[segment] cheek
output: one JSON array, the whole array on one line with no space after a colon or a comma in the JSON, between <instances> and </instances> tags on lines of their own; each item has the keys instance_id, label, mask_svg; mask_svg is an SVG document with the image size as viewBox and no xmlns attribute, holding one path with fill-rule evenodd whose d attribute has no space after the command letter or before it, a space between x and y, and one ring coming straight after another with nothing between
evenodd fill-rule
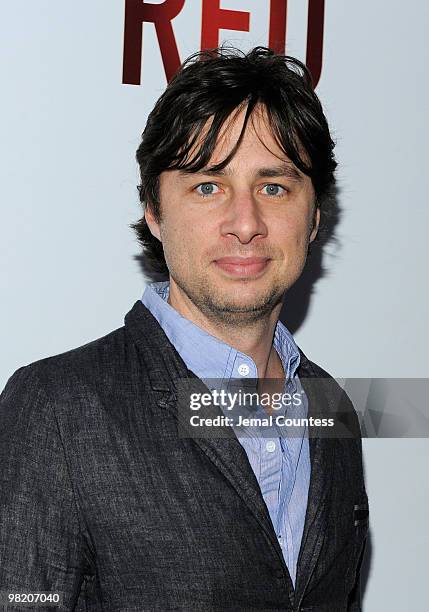
<instances>
[{"instance_id":1,"label":"cheek","mask_svg":"<svg viewBox=\"0 0 429 612\"><path fill-rule=\"evenodd\" d=\"M200 235L199 229L200 225L192 222L179 215L166 215L163 219L160 228L160 232L166 259L170 261L175 267L185 265L190 261L196 258L203 247L204 243L204 234Z\"/></svg>"},{"instance_id":2,"label":"cheek","mask_svg":"<svg viewBox=\"0 0 429 612\"><path fill-rule=\"evenodd\" d=\"M276 237L276 242L281 248L282 244L287 250L293 249L297 251L304 250L306 249L309 241L309 236L311 229L311 225L310 221L307 217L294 215L290 215L289 218L283 220L277 224L274 230Z\"/></svg>"}]
</instances>

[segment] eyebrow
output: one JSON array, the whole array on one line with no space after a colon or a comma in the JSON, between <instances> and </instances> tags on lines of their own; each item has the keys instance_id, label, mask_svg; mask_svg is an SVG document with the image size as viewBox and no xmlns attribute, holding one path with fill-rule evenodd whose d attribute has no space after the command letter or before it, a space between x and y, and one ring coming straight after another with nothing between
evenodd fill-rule
<instances>
[{"instance_id":1,"label":"eyebrow","mask_svg":"<svg viewBox=\"0 0 429 612\"><path fill-rule=\"evenodd\" d=\"M255 176L257 178L289 178L298 182L303 182L304 178L292 164L284 163L276 166L260 168L256 171ZM195 175L206 175L215 177L220 176L231 176L234 174L228 169L219 169L207 167L197 171L183 170L179 170L180 174L184 176Z\"/></svg>"}]
</instances>

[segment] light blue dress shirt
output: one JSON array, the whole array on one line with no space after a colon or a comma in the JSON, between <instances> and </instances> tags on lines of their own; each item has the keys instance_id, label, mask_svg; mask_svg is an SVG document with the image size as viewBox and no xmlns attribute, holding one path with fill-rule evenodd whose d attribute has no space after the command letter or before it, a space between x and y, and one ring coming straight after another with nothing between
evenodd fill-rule
<instances>
[{"instance_id":1,"label":"light blue dress shirt","mask_svg":"<svg viewBox=\"0 0 429 612\"><path fill-rule=\"evenodd\" d=\"M310 475L310 459L307 427L302 427L298 436L285 437L274 427L272 437L250 436L237 437L244 449L257 479L293 583L295 586L296 569L306 513ZM188 368L201 379L222 379L224 384L233 378L240 378L245 371L248 378L258 378L256 365L251 358L209 334L189 320L181 316L167 301L169 293L169 282L150 283L146 288L141 301L154 316ZM286 381L291 381L294 389L302 390L296 371L300 360L299 351L290 333L279 320L275 329L273 344L282 362ZM307 409L305 395L301 395L303 402L299 417L306 417Z\"/></svg>"}]
</instances>

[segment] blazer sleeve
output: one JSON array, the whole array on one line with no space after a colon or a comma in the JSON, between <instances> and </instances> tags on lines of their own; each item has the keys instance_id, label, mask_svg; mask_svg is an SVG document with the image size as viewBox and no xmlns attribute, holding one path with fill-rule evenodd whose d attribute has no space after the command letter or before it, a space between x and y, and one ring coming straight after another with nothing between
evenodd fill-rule
<instances>
[{"instance_id":1,"label":"blazer sleeve","mask_svg":"<svg viewBox=\"0 0 429 612\"><path fill-rule=\"evenodd\" d=\"M62 595L63 604L56 610L74 610L81 586L84 570L83 540L72 485L52 404L38 379L36 364L18 369L9 380L0 398L0 592L27 593L50 592ZM53 607L39 606L38 610L52 611ZM9 609L19 611L20 606Z\"/></svg>"}]
</instances>

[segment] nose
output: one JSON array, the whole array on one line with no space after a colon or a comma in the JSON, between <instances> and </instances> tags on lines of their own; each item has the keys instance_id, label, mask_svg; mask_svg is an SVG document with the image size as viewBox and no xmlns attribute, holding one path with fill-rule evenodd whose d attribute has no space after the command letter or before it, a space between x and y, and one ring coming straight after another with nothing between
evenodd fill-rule
<instances>
[{"instance_id":1,"label":"nose","mask_svg":"<svg viewBox=\"0 0 429 612\"><path fill-rule=\"evenodd\" d=\"M243 244L247 244L253 239L258 236L263 237L267 235L267 227L263 219L261 211L255 198L249 190L244 190L232 194L226 210L225 216L221 224L221 232L222 236L235 236Z\"/></svg>"}]
</instances>

